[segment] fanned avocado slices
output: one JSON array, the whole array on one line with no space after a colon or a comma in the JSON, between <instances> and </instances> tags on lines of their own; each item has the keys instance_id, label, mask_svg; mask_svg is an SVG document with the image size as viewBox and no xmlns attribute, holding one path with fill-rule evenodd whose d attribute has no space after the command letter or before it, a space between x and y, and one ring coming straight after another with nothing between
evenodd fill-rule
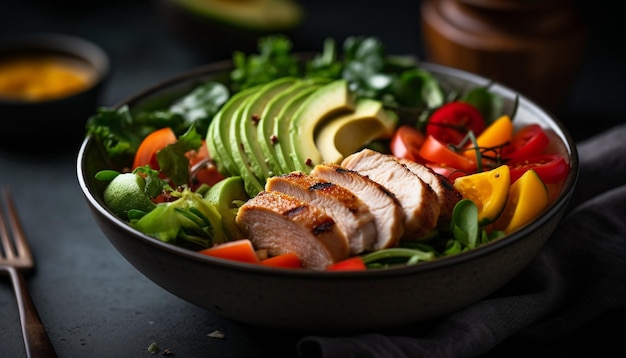
<instances>
[{"instance_id":1,"label":"fanned avocado slices","mask_svg":"<svg viewBox=\"0 0 626 358\"><path fill-rule=\"evenodd\" d=\"M371 100L356 101L345 80L311 79L300 79L293 77L286 77L236 93L216 115L209 128L207 143L220 171L231 176L241 176L246 192L251 198L264 189L266 180L272 176L297 171L308 173L313 166L324 162L336 162L335 156L347 151L351 151L378 137L386 137L395 127L397 119L384 111L380 102ZM377 125L379 130L371 131L370 125ZM337 137L344 138L338 144Z\"/></svg>"},{"instance_id":2,"label":"fanned avocado slices","mask_svg":"<svg viewBox=\"0 0 626 358\"><path fill-rule=\"evenodd\" d=\"M259 87L253 87L234 94L222 107L216 114L210 124L207 134L207 146L211 154L220 173L230 176L238 175L240 170L234 161L229 148L230 136L228 132L229 124L233 117L235 112L239 110L242 104L247 98L257 91Z\"/></svg>"},{"instance_id":3,"label":"fanned avocado slices","mask_svg":"<svg viewBox=\"0 0 626 358\"><path fill-rule=\"evenodd\" d=\"M264 181L256 176L251 166L250 161L243 149L242 138L239 128L240 128L242 118L245 107L253 97L249 94L244 101L233 113L230 122L221 129L228 134L227 137L228 138L227 149L229 149L234 163L238 169L237 175L241 176L244 181L245 190L251 198L264 189ZM255 86L256 92L259 88Z\"/></svg>"},{"instance_id":4,"label":"fanned avocado slices","mask_svg":"<svg viewBox=\"0 0 626 358\"><path fill-rule=\"evenodd\" d=\"M263 112L257 127L257 131L258 141L264 157L267 158L267 162L272 175L282 174L287 172L286 166L281 165L282 158L279 158L277 152L279 134L276 130L276 122L281 112L290 100L305 91L309 91L313 88L318 88L321 84L329 82L327 79L308 79L302 80L279 93L268 103Z\"/></svg>"},{"instance_id":5,"label":"fanned avocado slices","mask_svg":"<svg viewBox=\"0 0 626 358\"><path fill-rule=\"evenodd\" d=\"M261 148L260 141L257 128L267 105L271 102L276 95L290 88L300 81L294 77L284 77L273 81L265 85L261 88L247 100L240 116L235 120L239 121L239 136L236 140L240 140L240 145L243 150L253 172L260 181L264 182L273 172L270 168L268 158L270 157L265 156Z\"/></svg>"},{"instance_id":6,"label":"fanned avocado slices","mask_svg":"<svg viewBox=\"0 0 626 358\"><path fill-rule=\"evenodd\" d=\"M288 173L297 169L296 168L290 155L291 145L292 139L289 132L289 127L293 116L310 95L318 89L318 86L313 86L305 89L289 99L277 116L274 125L274 131L277 137L277 140L274 146L276 153L276 157L281 168L281 173Z\"/></svg>"}]
</instances>

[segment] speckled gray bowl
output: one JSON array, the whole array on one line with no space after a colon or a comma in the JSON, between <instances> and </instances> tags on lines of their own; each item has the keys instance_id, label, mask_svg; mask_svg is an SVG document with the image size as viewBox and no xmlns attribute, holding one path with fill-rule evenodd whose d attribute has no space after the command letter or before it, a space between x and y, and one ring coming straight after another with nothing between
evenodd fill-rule
<instances>
[{"instance_id":1,"label":"speckled gray bowl","mask_svg":"<svg viewBox=\"0 0 626 358\"><path fill-rule=\"evenodd\" d=\"M565 211L578 176L578 159L573 140L562 124L526 98L520 97L515 123L540 123L561 144L554 147L569 158L571 170L556 201L535 221L511 235L468 252L426 263L402 268L356 272L316 272L300 270L282 270L221 260L169 245L142 234L114 216L104 205L102 200L103 184L94 179L95 172L115 166L103 154L92 138L85 138L78 156L77 171L80 186L98 224L110 241L134 267L160 286L187 301L228 318L265 327L305 331L344 332L398 327L417 323L452 312L486 297L517 275L536 255L552 234ZM132 108L139 108L162 96L171 98L208 79L225 79L229 63L225 62L196 69L145 91L125 101ZM424 63L424 67L440 78L444 86L484 85L490 82L485 78L450 68ZM504 97L509 111L514 105L515 91L495 84L491 89Z\"/></svg>"}]
</instances>

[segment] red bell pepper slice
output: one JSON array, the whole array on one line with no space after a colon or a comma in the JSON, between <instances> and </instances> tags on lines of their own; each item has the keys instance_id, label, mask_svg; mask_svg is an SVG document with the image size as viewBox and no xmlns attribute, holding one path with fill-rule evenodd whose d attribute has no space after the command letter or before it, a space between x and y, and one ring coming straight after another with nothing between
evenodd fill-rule
<instances>
[{"instance_id":1,"label":"red bell pepper slice","mask_svg":"<svg viewBox=\"0 0 626 358\"><path fill-rule=\"evenodd\" d=\"M362 271L367 269L366 266L361 257L355 256L335 263L330 265L325 269L328 271Z\"/></svg>"}]
</instances>

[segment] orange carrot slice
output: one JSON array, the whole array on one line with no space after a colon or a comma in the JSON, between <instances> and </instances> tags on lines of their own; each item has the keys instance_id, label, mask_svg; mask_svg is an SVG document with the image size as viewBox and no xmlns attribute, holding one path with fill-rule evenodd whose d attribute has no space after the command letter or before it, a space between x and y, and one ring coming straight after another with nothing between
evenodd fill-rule
<instances>
[{"instance_id":1,"label":"orange carrot slice","mask_svg":"<svg viewBox=\"0 0 626 358\"><path fill-rule=\"evenodd\" d=\"M260 264L266 266L284 268L301 268L303 267L299 258L295 253L287 253L275 256L274 256L260 261Z\"/></svg>"},{"instance_id":2,"label":"orange carrot slice","mask_svg":"<svg viewBox=\"0 0 626 358\"><path fill-rule=\"evenodd\" d=\"M198 251L200 253L209 256L232 260L242 262L253 263L257 264L260 262L255 252L255 250L250 240L246 239L242 239L225 243L209 248Z\"/></svg>"}]
</instances>

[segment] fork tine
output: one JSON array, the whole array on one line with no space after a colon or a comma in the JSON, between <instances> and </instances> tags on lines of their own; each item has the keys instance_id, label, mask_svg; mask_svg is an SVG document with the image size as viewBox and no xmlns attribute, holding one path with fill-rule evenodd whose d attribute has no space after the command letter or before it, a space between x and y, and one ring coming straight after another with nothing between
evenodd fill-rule
<instances>
[{"instance_id":1,"label":"fork tine","mask_svg":"<svg viewBox=\"0 0 626 358\"><path fill-rule=\"evenodd\" d=\"M18 217L15 203L11 192L9 188L2 189L2 197L0 205L0 237L1 243L0 262L3 258L7 261L15 261L19 259L18 266L24 268L31 268L33 264L32 253L25 236L24 230Z\"/></svg>"},{"instance_id":2,"label":"fork tine","mask_svg":"<svg viewBox=\"0 0 626 358\"><path fill-rule=\"evenodd\" d=\"M2 245L0 247L0 259L4 258L10 260L15 257L15 253L9 235L7 223L5 220L4 206L7 206L7 211L9 206L5 204L6 200L5 201L7 189L3 189L2 192L3 197L0 201L0 240ZM8 215L6 219L8 221Z\"/></svg>"},{"instance_id":3,"label":"fork tine","mask_svg":"<svg viewBox=\"0 0 626 358\"><path fill-rule=\"evenodd\" d=\"M23 227L18 217L15 202L12 194L9 188L5 188L4 191L5 201L8 208L8 215L12 232L14 239L14 243L17 256L22 258L31 260L32 254L27 240L25 234Z\"/></svg>"}]
</instances>

